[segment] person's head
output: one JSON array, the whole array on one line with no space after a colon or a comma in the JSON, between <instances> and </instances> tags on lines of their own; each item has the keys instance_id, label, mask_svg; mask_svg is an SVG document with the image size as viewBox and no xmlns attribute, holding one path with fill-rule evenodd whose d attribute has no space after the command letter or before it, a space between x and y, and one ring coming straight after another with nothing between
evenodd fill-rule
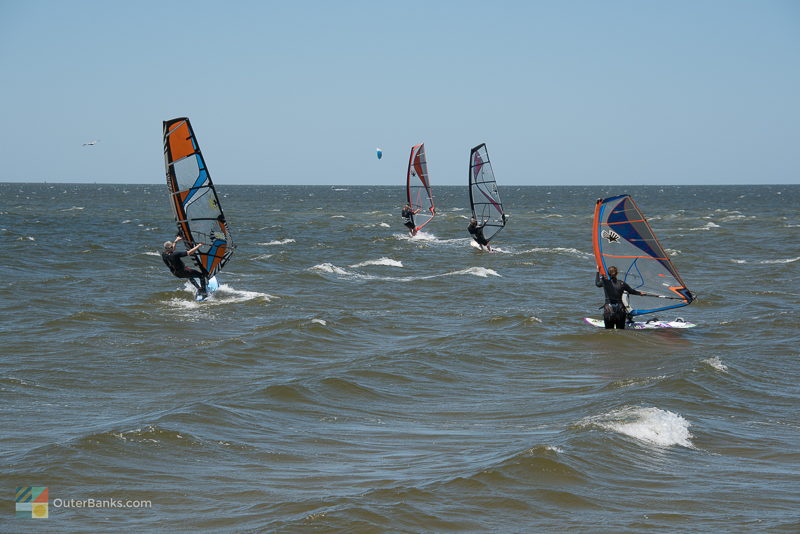
<instances>
[{"instance_id":1,"label":"person's head","mask_svg":"<svg viewBox=\"0 0 800 534\"><path fill-rule=\"evenodd\" d=\"M614 266L610 266L608 269L608 275L612 278L616 278L618 273L618 271L616 267Z\"/></svg>"},{"instance_id":2,"label":"person's head","mask_svg":"<svg viewBox=\"0 0 800 534\"><path fill-rule=\"evenodd\" d=\"M165 241L163 247L164 245L164 251L167 252L171 252L173 251L175 247L175 243L171 241Z\"/></svg>"},{"instance_id":3,"label":"person's head","mask_svg":"<svg viewBox=\"0 0 800 534\"><path fill-rule=\"evenodd\" d=\"M475 226L477 225L477 221L476 218L472 217L470 220L470 226Z\"/></svg>"}]
</instances>

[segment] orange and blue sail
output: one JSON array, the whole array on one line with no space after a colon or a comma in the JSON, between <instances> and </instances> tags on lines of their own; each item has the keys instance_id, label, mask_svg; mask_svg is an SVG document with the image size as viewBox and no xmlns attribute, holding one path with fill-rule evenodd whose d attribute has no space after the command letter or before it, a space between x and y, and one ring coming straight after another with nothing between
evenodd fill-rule
<instances>
[{"instance_id":1,"label":"orange and blue sail","mask_svg":"<svg viewBox=\"0 0 800 534\"><path fill-rule=\"evenodd\" d=\"M618 279L625 281L631 288L647 293L651 296L658 297L672 301L661 306L653 306L654 301L650 298L630 295L631 315L636 316L686 306L694 300L694 296L687 288L670 258L655 236L648 222L630 195L622 195L598 200L595 209L593 228L593 247L598 270L607 277L607 268L613 265L618 269Z\"/></svg>"},{"instance_id":2,"label":"orange and blue sail","mask_svg":"<svg viewBox=\"0 0 800 534\"><path fill-rule=\"evenodd\" d=\"M179 234L184 238L187 247L192 247L199 243L203 243L193 258L198 267L209 277L214 276L232 256L234 248L227 223L216 191L192 127L188 118L182 117L163 122L163 135L166 175L173 210Z\"/></svg>"}]
</instances>

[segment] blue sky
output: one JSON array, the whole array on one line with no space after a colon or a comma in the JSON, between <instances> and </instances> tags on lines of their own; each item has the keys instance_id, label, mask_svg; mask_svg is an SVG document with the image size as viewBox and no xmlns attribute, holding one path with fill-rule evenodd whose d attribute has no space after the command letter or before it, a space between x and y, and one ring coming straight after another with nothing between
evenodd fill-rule
<instances>
[{"instance_id":1,"label":"blue sky","mask_svg":"<svg viewBox=\"0 0 800 534\"><path fill-rule=\"evenodd\" d=\"M0 181L163 183L162 120L189 116L216 184L400 184L404 180L410 146L425 141L433 184L459 185L466 182L469 148L486 141L499 184L520 185L799 183L800 175L800 2L792 0L580 1L278 2L146 2L0 0ZM385 154L379 162L374 153L379 145ZM99 138L94 148L80 145Z\"/></svg>"}]
</instances>

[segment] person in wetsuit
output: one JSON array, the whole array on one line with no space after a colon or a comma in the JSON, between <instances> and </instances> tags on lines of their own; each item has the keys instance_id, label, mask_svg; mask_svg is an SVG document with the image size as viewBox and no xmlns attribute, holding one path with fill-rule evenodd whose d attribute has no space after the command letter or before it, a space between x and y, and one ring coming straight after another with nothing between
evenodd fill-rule
<instances>
[{"instance_id":1,"label":"person in wetsuit","mask_svg":"<svg viewBox=\"0 0 800 534\"><path fill-rule=\"evenodd\" d=\"M414 212L410 204L411 203L406 203L401 212L401 216L403 220L403 224L409 229L409 232L412 237L417 234L416 226L414 220L414 214L418 212Z\"/></svg>"},{"instance_id":2,"label":"person in wetsuit","mask_svg":"<svg viewBox=\"0 0 800 534\"><path fill-rule=\"evenodd\" d=\"M482 250L484 246L491 252L491 249L488 242L485 238L483 234L483 229L484 225L478 225L476 218L472 217L470 221L469 225L467 229L473 239L480 245Z\"/></svg>"},{"instance_id":3,"label":"person in wetsuit","mask_svg":"<svg viewBox=\"0 0 800 534\"><path fill-rule=\"evenodd\" d=\"M183 240L179 235L174 242L168 241L164 242L164 249L161 255L164 262L169 268L173 275L179 278L186 278L197 288L201 296L206 296L207 292L206 288L207 282L205 275L197 270L186 267L181 259L190 255L196 252L202 246L202 242L198 244L186 251L175 251L176 242ZM200 280L199 284L196 279Z\"/></svg>"},{"instance_id":4,"label":"person in wetsuit","mask_svg":"<svg viewBox=\"0 0 800 534\"><path fill-rule=\"evenodd\" d=\"M623 294L627 293L646 297L647 293L636 290L632 288L625 282L617 279L618 269L614 266L610 266L608 270L609 279L599 272L596 273L595 286L604 288L605 296L605 303L603 307L605 328L610 329L615 328L624 330L628 315L623 299Z\"/></svg>"}]
</instances>

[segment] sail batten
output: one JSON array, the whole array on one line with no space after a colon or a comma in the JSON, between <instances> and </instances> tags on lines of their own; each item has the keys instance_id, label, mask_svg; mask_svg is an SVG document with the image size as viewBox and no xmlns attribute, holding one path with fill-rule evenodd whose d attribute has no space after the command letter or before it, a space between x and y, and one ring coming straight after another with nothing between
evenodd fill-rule
<instances>
[{"instance_id":1,"label":"sail batten","mask_svg":"<svg viewBox=\"0 0 800 534\"><path fill-rule=\"evenodd\" d=\"M435 217L435 208L431 190L424 142L411 147L407 176L407 185L406 190L407 200L414 212L415 231L419 231Z\"/></svg>"},{"instance_id":2,"label":"sail batten","mask_svg":"<svg viewBox=\"0 0 800 534\"><path fill-rule=\"evenodd\" d=\"M214 276L232 256L234 248L217 193L205 163L203 156L188 118L182 117L163 122L163 135L166 177L171 199L171 203L179 234L184 238L186 247L190 248L199 243L204 243L193 257L196 265L209 277Z\"/></svg>"},{"instance_id":3,"label":"sail batten","mask_svg":"<svg viewBox=\"0 0 800 534\"><path fill-rule=\"evenodd\" d=\"M618 277L634 289L645 292L652 296L670 299L669 303L654 307L654 300L647 297L630 296L630 315L634 316L687 306L695 299L687 288L674 265L656 237L646 219L629 194L597 200L593 225L593 247L598 271L607 276L607 268L614 264L618 270Z\"/></svg>"},{"instance_id":4,"label":"sail batten","mask_svg":"<svg viewBox=\"0 0 800 534\"><path fill-rule=\"evenodd\" d=\"M487 242L503 229L506 223L506 215L499 194L496 181L486 147L485 143L472 148L470 154L469 185L470 202L472 215L477 221Z\"/></svg>"}]
</instances>

